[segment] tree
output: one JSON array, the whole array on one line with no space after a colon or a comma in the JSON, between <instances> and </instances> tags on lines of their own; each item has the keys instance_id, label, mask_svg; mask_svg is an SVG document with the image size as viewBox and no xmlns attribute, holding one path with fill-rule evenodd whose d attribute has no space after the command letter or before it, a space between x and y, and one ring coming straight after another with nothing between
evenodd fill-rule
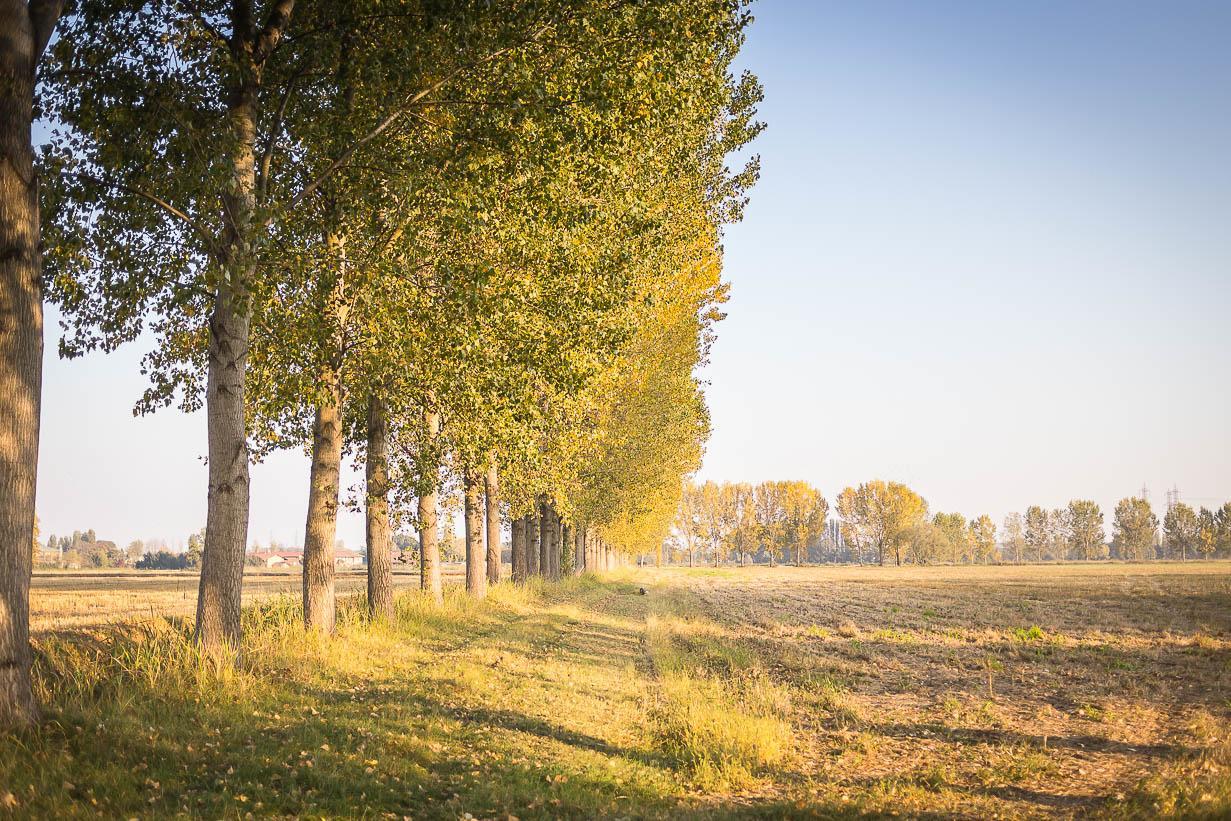
<instances>
[{"instance_id":1,"label":"tree","mask_svg":"<svg viewBox=\"0 0 1231 821\"><path fill-rule=\"evenodd\" d=\"M273 73L295 0L270 0L260 8L246 0L206 11L158 0L136 14L121 1L77 4L54 51L60 80L49 87L46 104L58 127L47 159L58 181L49 197L56 224L53 289L78 333L65 338L61 352L71 354L136 338L150 314L165 344L146 359L155 383L143 402L146 409L168 402L177 389L184 389L184 405L195 407L204 388L208 436L207 536L198 599L196 635L205 650L219 658L239 648L242 574L247 537L249 482L245 389L252 300L267 218L261 213L268 182L268 157L278 145L277 135L257 136L263 124L280 130L263 106L269 100L263 81ZM195 365L207 369L204 387Z\"/></svg>"},{"instance_id":2,"label":"tree","mask_svg":"<svg viewBox=\"0 0 1231 821\"><path fill-rule=\"evenodd\" d=\"M995 525L990 516L984 514L972 520L969 525L970 543L972 547L972 558L974 562L985 564L997 560L996 531Z\"/></svg>"},{"instance_id":3,"label":"tree","mask_svg":"<svg viewBox=\"0 0 1231 821\"><path fill-rule=\"evenodd\" d=\"M1157 533L1158 521L1146 499L1131 497L1120 500L1115 510L1113 544L1117 549L1119 559L1130 561L1142 561L1153 557L1154 543Z\"/></svg>"},{"instance_id":4,"label":"tree","mask_svg":"<svg viewBox=\"0 0 1231 821\"><path fill-rule=\"evenodd\" d=\"M1069 533L1070 528L1067 509L1056 508L1047 513L1047 547L1048 557L1052 560L1063 560L1067 558L1070 552Z\"/></svg>"},{"instance_id":5,"label":"tree","mask_svg":"<svg viewBox=\"0 0 1231 821\"><path fill-rule=\"evenodd\" d=\"M1087 500L1074 500L1069 503L1064 521L1068 531L1066 541L1071 545L1076 557L1083 561L1090 561L1101 557L1105 536L1103 528L1104 519L1102 511L1095 502Z\"/></svg>"},{"instance_id":6,"label":"tree","mask_svg":"<svg viewBox=\"0 0 1231 821\"><path fill-rule=\"evenodd\" d=\"M1231 502L1225 502L1213 515L1216 550L1225 553L1231 553Z\"/></svg>"},{"instance_id":7,"label":"tree","mask_svg":"<svg viewBox=\"0 0 1231 821\"><path fill-rule=\"evenodd\" d=\"M719 565L722 552L731 521L731 515L727 508L730 501L729 496L723 492L723 486L713 481L708 481L697 487L693 487L686 491L692 495L692 500L699 523L700 531L711 555L715 568Z\"/></svg>"},{"instance_id":8,"label":"tree","mask_svg":"<svg viewBox=\"0 0 1231 821\"><path fill-rule=\"evenodd\" d=\"M809 545L819 540L824 530L829 508L827 500L814 488L802 481L781 482L780 495L783 513L782 543L781 547L784 560L788 558L793 548L796 565L802 565Z\"/></svg>"},{"instance_id":9,"label":"tree","mask_svg":"<svg viewBox=\"0 0 1231 821\"><path fill-rule=\"evenodd\" d=\"M754 488L758 543L765 548L772 566L777 560L777 547L784 540L783 532L785 528L785 512L781 492L781 485L776 482L762 482Z\"/></svg>"},{"instance_id":10,"label":"tree","mask_svg":"<svg viewBox=\"0 0 1231 821\"><path fill-rule=\"evenodd\" d=\"M1025 556L1027 544L1025 536L1025 524L1021 513L1014 512L1007 515L1002 528L1002 543L1006 553L1010 560L1016 563L1021 563Z\"/></svg>"},{"instance_id":11,"label":"tree","mask_svg":"<svg viewBox=\"0 0 1231 821\"><path fill-rule=\"evenodd\" d=\"M1186 559L1198 547L1199 524L1197 515L1190 506L1178 501L1170 507L1165 515L1163 524L1166 548L1170 558Z\"/></svg>"},{"instance_id":12,"label":"tree","mask_svg":"<svg viewBox=\"0 0 1231 821\"><path fill-rule=\"evenodd\" d=\"M475 467L464 468L463 477L465 558L466 568L466 590L471 596L481 599L487 595L487 568L486 551L483 539L483 521L484 517L483 496L484 476Z\"/></svg>"},{"instance_id":13,"label":"tree","mask_svg":"<svg viewBox=\"0 0 1231 821\"><path fill-rule=\"evenodd\" d=\"M1023 538L1025 543L1029 560L1037 562L1043 561L1051 540L1050 527L1050 517L1048 511L1038 506L1033 505L1027 508L1025 515L1025 529Z\"/></svg>"},{"instance_id":14,"label":"tree","mask_svg":"<svg viewBox=\"0 0 1231 821\"><path fill-rule=\"evenodd\" d=\"M145 553L145 544L140 540L134 540L128 546L126 550L126 557L127 563L134 565L140 560Z\"/></svg>"},{"instance_id":15,"label":"tree","mask_svg":"<svg viewBox=\"0 0 1231 821\"><path fill-rule=\"evenodd\" d=\"M754 491L752 485L745 483L736 483L731 486L731 501L733 510L734 524L729 538L733 549L738 556L741 566L745 564L749 547L755 544L757 524Z\"/></svg>"},{"instance_id":16,"label":"tree","mask_svg":"<svg viewBox=\"0 0 1231 821\"><path fill-rule=\"evenodd\" d=\"M959 513L936 513L932 520L932 524L938 528L943 535L944 548L942 552L937 558L943 558L951 561L955 565L969 560L971 552L970 534L965 517Z\"/></svg>"},{"instance_id":17,"label":"tree","mask_svg":"<svg viewBox=\"0 0 1231 821\"><path fill-rule=\"evenodd\" d=\"M909 560L917 565L926 565L938 560L951 559L953 547L948 534L940 526L928 521L924 518L907 528L902 537L906 554Z\"/></svg>"},{"instance_id":18,"label":"tree","mask_svg":"<svg viewBox=\"0 0 1231 821\"><path fill-rule=\"evenodd\" d=\"M184 563L182 566L186 568L198 568L202 566L203 557L207 540L207 528L202 530L189 536L187 545L187 549L184 555Z\"/></svg>"},{"instance_id":19,"label":"tree","mask_svg":"<svg viewBox=\"0 0 1231 821\"><path fill-rule=\"evenodd\" d=\"M486 558L487 580L489 585L499 583L501 575L501 528L498 471L496 461L493 455L489 464L485 477L484 493L486 521L485 525L486 537Z\"/></svg>"},{"instance_id":20,"label":"tree","mask_svg":"<svg viewBox=\"0 0 1231 821\"><path fill-rule=\"evenodd\" d=\"M1203 558L1210 558L1215 552L1217 548L1218 525L1215 514L1203 506L1197 515L1196 550Z\"/></svg>"},{"instance_id":21,"label":"tree","mask_svg":"<svg viewBox=\"0 0 1231 821\"><path fill-rule=\"evenodd\" d=\"M892 550L896 564L901 565L903 548L906 544L909 533L927 516L927 502L921 497L902 483L874 480L854 488L846 488L839 497L839 513L854 543L876 549L879 563L883 565L886 551Z\"/></svg>"},{"instance_id":22,"label":"tree","mask_svg":"<svg viewBox=\"0 0 1231 821\"><path fill-rule=\"evenodd\" d=\"M0 731L35 723L38 713L30 681L29 592L35 524L35 496L40 424L43 344L43 273L39 192L40 182L31 138L35 86L43 56L60 16L64 0L3 0L0 4L0 136Z\"/></svg>"}]
</instances>

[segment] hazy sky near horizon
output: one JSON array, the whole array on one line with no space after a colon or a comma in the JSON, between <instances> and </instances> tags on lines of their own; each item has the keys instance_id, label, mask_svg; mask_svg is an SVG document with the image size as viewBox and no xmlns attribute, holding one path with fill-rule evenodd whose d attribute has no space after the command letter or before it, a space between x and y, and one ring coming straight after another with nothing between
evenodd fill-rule
<instances>
[{"instance_id":1,"label":"hazy sky near horizon","mask_svg":"<svg viewBox=\"0 0 1231 821\"><path fill-rule=\"evenodd\" d=\"M909 482L937 509L1002 516L1033 503L1056 507L1075 497L1094 498L1105 510L1146 483L1158 508L1173 483L1191 503L1212 505L1231 498L1231 53L1231 4L1220 2L805 2L760 0L741 65L757 73L767 92L760 116L769 126L755 146L764 168L744 221L726 234L726 274L734 288L706 376L714 429L701 476L735 480L807 478L832 499L843 486L876 477ZM89 528L122 544L136 538L181 542L204 522L204 417L169 411L134 420L130 409L146 384L137 370L143 344L77 361L58 361L55 309L49 311L38 507L44 537ZM302 543L308 460L293 452L254 467L250 541ZM362 516L343 513L338 534L351 546L363 544Z\"/></svg>"}]
</instances>

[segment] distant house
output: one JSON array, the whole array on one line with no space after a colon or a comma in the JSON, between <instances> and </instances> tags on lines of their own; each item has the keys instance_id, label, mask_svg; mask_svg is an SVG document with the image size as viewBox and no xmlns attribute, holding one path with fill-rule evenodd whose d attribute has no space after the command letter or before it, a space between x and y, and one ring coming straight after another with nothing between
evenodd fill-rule
<instances>
[{"instance_id":1,"label":"distant house","mask_svg":"<svg viewBox=\"0 0 1231 821\"><path fill-rule=\"evenodd\" d=\"M262 562L266 568L286 568L302 566L302 551L263 551L251 553L252 557Z\"/></svg>"},{"instance_id":2,"label":"distant house","mask_svg":"<svg viewBox=\"0 0 1231 821\"><path fill-rule=\"evenodd\" d=\"M251 558L259 561L267 568L295 568L302 567L303 561L303 555L302 550L279 550L277 551L260 551L249 554ZM351 568L364 566L367 558L363 552L345 549L334 550L334 562L336 568Z\"/></svg>"},{"instance_id":3,"label":"distant house","mask_svg":"<svg viewBox=\"0 0 1231 821\"><path fill-rule=\"evenodd\" d=\"M335 549L334 556L335 567L340 569L345 568L361 567L365 565L366 561L366 555L360 551L345 549Z\"/></svg>"}]
</instances>

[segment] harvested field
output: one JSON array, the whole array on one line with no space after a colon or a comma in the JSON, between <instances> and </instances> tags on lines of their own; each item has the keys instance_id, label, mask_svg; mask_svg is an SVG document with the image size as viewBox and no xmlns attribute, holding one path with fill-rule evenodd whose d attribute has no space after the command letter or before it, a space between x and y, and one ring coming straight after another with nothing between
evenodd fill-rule
<instances>
[{"instance_id":1,"label":"harvested field","mask_svg":"<svg viewBox=\"0 0 1231 821\"><path fill-rule=\"evenodd\" d=\"M145 571L121 570L35 571L31 587L31 625L34 632L97 626L157 616L194 616L199 580L197 571ZM245 606L282 595L301 596L302 577L299 570L271 571L249 569L245 572L243 596ZM337 586L340 596L366 590L366 577L362 571L338 571ZM418 588L419 573L401 570L394 574L395 589ZM464 570L460 565L445 565L445 583L460 581Z\"/></svg>"},{"instance_id":2,"label":"harvested field","mask_svg":"<svg viewBox=\"0 0 1231 821\"><path fill-rule=\"evenodd\" d=\"M1224 773L1228 738L1231 721L1231 577L1227 563L905 568L853 567L660 572L660 584L679 591L680 611L705 626L709 640L790 690L790 719L798 744L797 772L772 779L764 794L794 789L867 808L967 814L1078 815L1100 808L1112 810L1146 781L1185 780L1186 766ZM696 625L680 631L685 644Z\"/></svg>"},{"instance_id":3,"label":"harvested field","mask_svg":"<svg viewBox=\"0 0 1231 821\"><path fill-rule=\"evenodd\" d=\"M245 667L220 678L195 657L182 626L149 619L141 629L45 630L36 641L40 692L49 720L0 750L0 796L26 816L191 817L243 816L592 818L941 816L946 817L1227 817L1231 808L1231 563L967 568L794 567L642 570L528 586L497 585L483 604L452 588L442 609L411 590L402 592L394 624L369 625L355 600L344 600L338 636L330 641L303 635L293 595L268 601L250 613ZM180 574L112 575L93 579L40 577L36 602L45 629L63 602L100 596L112 609L76 601L71 617L94 626L144 600L146 611L189 612L196 579ZM295 591L297 575L258 574L246 586L255 597Z\"/></svg>"}]
</instances>

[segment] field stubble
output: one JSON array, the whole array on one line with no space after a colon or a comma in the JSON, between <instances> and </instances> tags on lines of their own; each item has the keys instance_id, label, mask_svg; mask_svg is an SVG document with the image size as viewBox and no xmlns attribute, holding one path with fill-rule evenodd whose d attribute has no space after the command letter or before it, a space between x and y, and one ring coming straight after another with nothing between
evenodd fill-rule
<instances>
[{"instance_id":1,"label":"field stubble","mask_svg":"<svg viewBox=\"0 0 1231 821\"><path fill-rule=\"evenodd\" d=\"M182 574L39 577L34 592L38 685L49 716L42 728L0 743L0 811L29 816L303 815L401 817L827 817L855 815L1221 817L1231 814L1231 563L969 568L796 567L651 570L523 588L499 584L482 604L451 587L442 610L411 590L402 592L393 624L366 624L360 595L343 599L339 636L329 641L306 636L298 626L296 573L250 576L246 660L237 671L214 671L197 656L187 636L196 578ZM108 621L146 616L141 626L105 626ZM363 577L346 575L342 590L360 587Z\"/></svg>"}]
</instances>

